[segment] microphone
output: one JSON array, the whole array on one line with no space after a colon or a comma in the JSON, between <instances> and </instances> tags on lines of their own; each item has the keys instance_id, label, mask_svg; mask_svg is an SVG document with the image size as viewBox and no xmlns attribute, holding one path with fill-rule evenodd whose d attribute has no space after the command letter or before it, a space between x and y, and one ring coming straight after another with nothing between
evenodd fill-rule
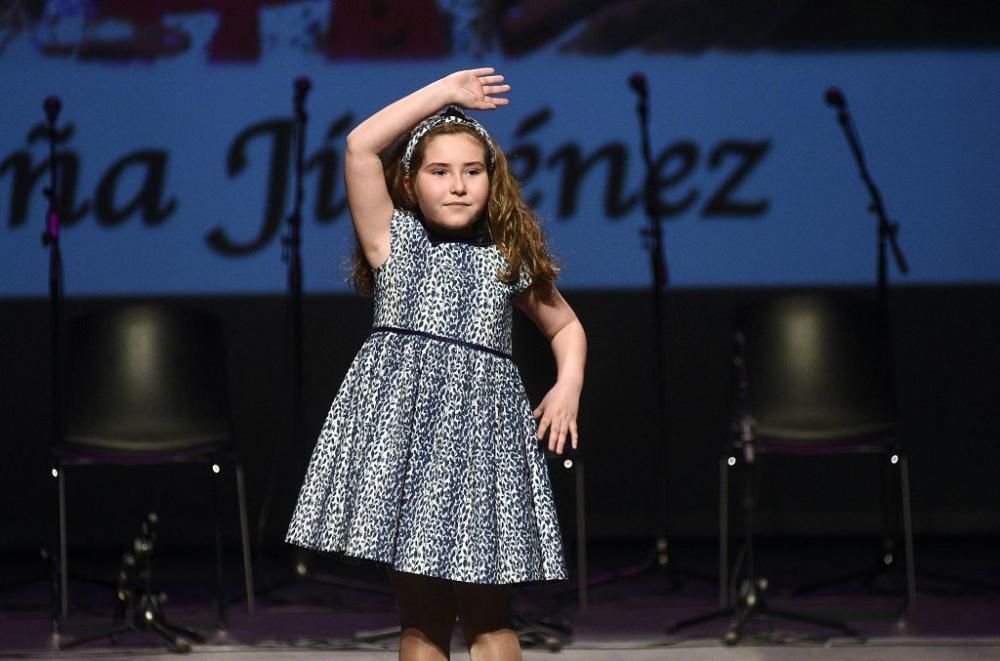
<instances>
[{"instance_id":1,"label":"microphone","mask_svg":"<svg viewBox=\"0 0 1000 661\"><path fill-rule=\"evenodd\" d=\"M647 98L648 94L647 80L644 74L640 72L635 72L629 77L628 82L629 87L639 95L643 99Z\"/></svg>"},{"instance_id":2,"label":"microphone","mask_svg":"<svg viewBox=\"0 0 1000 661\"><path fill-rule=\"evenodd\" d=\"M295 100L296 104L300 104L303 102L306 95L311 88L311 81L309 77L304 75L296 78L294 82L295 94Z\"/></svg>"},{"instance_id":3,"label":"microphone","mask_svg":"<svg viewBox=\"0 0 1000 661\"><path fill-rule=\"evenodd\" d=\"M51 125L55 123L61 109L61 102L58 96L52 95L45 98L43 106L48 121Z\"/></svg>"},{"instance_id":4,"label":"microphone","mask_svg":"<svg viewBox=\"0 0 1000 661\"><path fill-rule=\"evenodd\" d=\"M828 88L824 96L825 102L830 106L842 110L846 109L847 102L845 96L839 88L833 86Z\"/></svg>"}]
</instances>

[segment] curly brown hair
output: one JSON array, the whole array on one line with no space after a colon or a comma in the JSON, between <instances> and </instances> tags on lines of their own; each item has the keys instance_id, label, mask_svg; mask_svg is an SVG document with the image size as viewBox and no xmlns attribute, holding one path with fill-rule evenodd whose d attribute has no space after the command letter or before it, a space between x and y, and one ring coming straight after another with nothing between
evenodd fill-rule
<instances>
[{"instance_id":1,"label":"curly brown hair","mask_svg":"<svg viewBox=\"0 0 1000 661\"><path fill-rule=\"evenodd\" d=\"M508 263L508 271L496 273L499 280L509 284L517 282L523 268L532 278L531 288L546 298L558 275L559 270L547 246L538 216L527 204L504 152L494 143L495 160L490 171L490 191L486 211L486 223L490 236ZM418 203L410 187L401 160L407 143L404 138L391 152L384 168L387 187L395 208L418 213ZM469 135L481 143L486 153L487 147L482 136L469 127L458 123L440 125L430 131L416 146L412 159L414 172L422 165L426 146L433 137L444 134L461 133ZM373 271L356 239L352 262L351 279L359 292L371 294L374 288Z\"/></svg>"}]
</instances>

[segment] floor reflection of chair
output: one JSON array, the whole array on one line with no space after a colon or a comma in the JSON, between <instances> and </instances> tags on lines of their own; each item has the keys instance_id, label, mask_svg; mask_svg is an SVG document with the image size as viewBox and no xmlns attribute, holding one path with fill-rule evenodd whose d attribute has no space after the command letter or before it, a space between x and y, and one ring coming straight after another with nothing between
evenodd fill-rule
<instances>
[{"instance_id":1,"label":"floor reflection of chair","mask_svg":"<svg viewBox=\"0 0 1000 661\"><path fill-rule=\"evenodd\" d=\"M253 584L243 474L238 449L232 434L224 346L220 325L214 315L173 305L135 305L77 318L70 328L64 386L66 410L63 435L53 448L53 474L58 477L60 550L60 612L64 619L69 612L67 530L66 475L93 466L128 466L140 471L142 466L172 464L194 464L204 471L205 481L211 481L215 520L215 562L218 623L224 625L222 524L219 500L220 482L230 470L235 478L248 612L253 613ZM73 502L72 506L113 508L116 504L95 493L92 502ZM165 486L180 492L198 487L199 481L189 479Z\"/></svg>"},{"instance_id":2,"label":"floor reflection of chair","mask_svg":"<svg viewBox=\"0 0 1000 661\"><path fill-rule=\"evenodd\" d=\"M720 600L724 609L670 625L671 631L719 617L734 617L726 642L739 641L745 622L767 609L762 594L768 582L754 573L753 523L758 499L754 465L767 455L788 455L803 459L845 455L869 455L880 461L882 480L882 514L885 531L883 546L871 568L836 578L866 578L900 567L896 539L901 518L903 557L902 615L914 601L915 589L907 459L900 446L888 366L876 306L862 299L818 294L788 294L742 309L734 318L735 353L733 358L735 383L734 435L724 454L720 474ZM744 545L745 571L730 577L728 508L730 472L740 467L744 481ZM846 630L839 622L814 622ZM831 580L815 584L825 587L836 582ZM729 586L740 585L735 595Z\"/></svg>"}]
</instances>

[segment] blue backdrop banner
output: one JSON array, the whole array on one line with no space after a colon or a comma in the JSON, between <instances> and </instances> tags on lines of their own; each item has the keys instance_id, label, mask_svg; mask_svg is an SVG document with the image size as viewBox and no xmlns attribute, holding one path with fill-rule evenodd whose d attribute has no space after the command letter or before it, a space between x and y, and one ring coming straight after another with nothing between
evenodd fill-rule
<instances>
[{"instance_id":1,"label":"blue backdrop banner","mask_svg":"<svg viewBox=\"0 0 1000 661\"><path fill-rule=\"evenodd\" d=\"M307 293L347 290L345 262L353 240L341 173L344 136L368 113L449 71L483 64L494 66L513 84L510 106L478 115L513 158L526 194L543 217L548 236L563 264L563 288L635 288L651 280L641 232L647 221L640 198L643 179L636 100L626 81L635 72L644 72L650 87L652 147L671 287L869 283L875 279L876 219L834 111L823 102L829 85L843 89L860 133L872 175L879 185L913 272L896 283L981 283L1000 282L1000 53L994 50L762 51L736 53L710 49L693 54L626 50L597 54L565 47L582 36L571 31L519 53L484 40L462 45L459 30L409 44L412 57L370 57L346 36L307 47L295 40L313 28L329 36L335 11L327 3L275 2L251 13L258 36L255 45L227 43L219 14L200 11L143 18L106 16L33 23L1 34L0 67L4 96L0 144L0 296L45 296L49 258L38 240L45 223L48 148L41 104L51 94L62 100L58 131L63 217L62 245L67 295L278 292L286 287L281 240L291 207L292 81L302 74L310 77L302 255ZM136 37L137 24L159 27Z\"/></svg>"}]
</instances>

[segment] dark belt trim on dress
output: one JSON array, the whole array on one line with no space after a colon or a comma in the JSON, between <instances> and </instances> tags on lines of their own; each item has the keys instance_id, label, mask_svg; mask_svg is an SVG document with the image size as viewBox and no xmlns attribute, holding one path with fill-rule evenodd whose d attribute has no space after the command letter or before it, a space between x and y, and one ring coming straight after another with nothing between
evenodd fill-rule
<instances>
[{"instance_id":1,"label":"dark belt trim on dress","mask_svg":"<svg viewBox=\"0 0 1000 661\"><path fill-rule=\"evenodd\" d=\"M415 335L452 344L490 353L499 357L514 361L510 354L495 349L478 344L417 330L386 326L375 326L371 331L372 334L382 332L395 333L407 335Z\"/></svg>"}]
</instances>

